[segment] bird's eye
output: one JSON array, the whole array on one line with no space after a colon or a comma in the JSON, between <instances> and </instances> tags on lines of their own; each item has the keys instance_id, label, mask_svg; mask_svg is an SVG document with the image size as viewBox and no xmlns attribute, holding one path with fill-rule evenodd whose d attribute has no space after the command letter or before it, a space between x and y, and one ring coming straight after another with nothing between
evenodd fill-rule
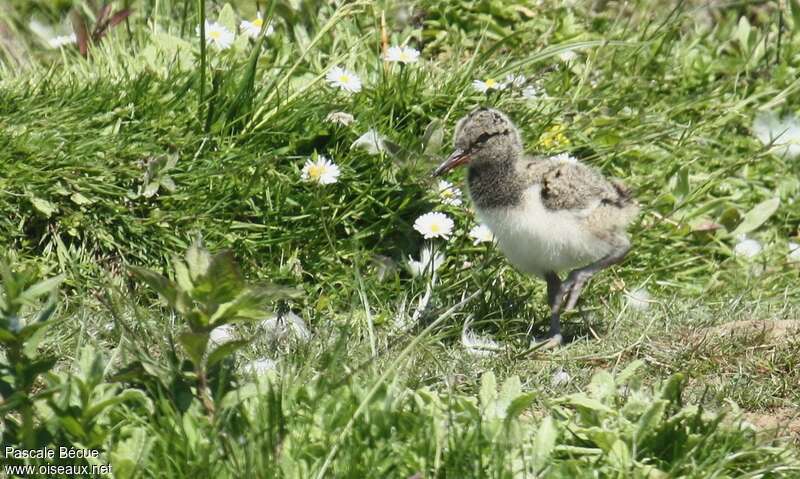
<instances>
[{"instance_id":1,"label":"bird's eye","mask_svg":"<svg viewBox=\"0 0 800 479\"><path fill-rule=\"evenodd\" d=\"M473 142L477 145L482 144L488 141L493 135L489 133L483 133Z\"/></svg>"}]
</instances>

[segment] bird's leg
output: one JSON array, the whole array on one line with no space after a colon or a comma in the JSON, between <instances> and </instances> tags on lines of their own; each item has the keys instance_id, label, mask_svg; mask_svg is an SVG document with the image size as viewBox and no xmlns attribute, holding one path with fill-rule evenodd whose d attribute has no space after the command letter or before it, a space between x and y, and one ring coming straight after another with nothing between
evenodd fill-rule
<instances>
[{"instance_id":1,"label":"bird's leg","mask_svg":"<svg viewBox=\"0 0 800 479\"><path fill-rule=\"evenodd\" d=\"M622 261L630 249L630 244L626 241L606 256L595 262L585 267L573 271L568 275L563 288L566 301L565 309L570 310L575 306L582 290L587 281L597 272Z\"/></svg>"},{"instance_id":2,"label":"bird's leg","mask_svg":"<svg viewBox=\"0 0 800 479\"><path fill-rule=\"evenodd\" d=\"M562 291L562 283L556 272L546 272L545 277L547 285L547 294L548 304L551 310L550 325L548 336L550 338L556 338L560 342L561 336L560 313L563 292Z\"/></svg>"}]
</instances>

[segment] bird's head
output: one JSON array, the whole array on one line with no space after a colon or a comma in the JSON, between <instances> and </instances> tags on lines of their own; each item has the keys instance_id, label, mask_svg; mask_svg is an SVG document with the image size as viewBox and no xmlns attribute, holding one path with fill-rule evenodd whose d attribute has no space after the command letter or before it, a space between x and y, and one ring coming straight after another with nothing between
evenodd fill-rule
<instances>
[{"instance_id":1,"label":"bird's head","mask_svg":"<svg viewBox=\"0 0 800 479\"><path fill-rule=\"evenodd\" d=\"M498 110L481 107L474 110L459 121L456 126L454 138L454 151L447 160L435 170L434 176L439 176L456 167L465 164L475 164L491 162L513 162L522 151L522 144L518 130L508 117Z\"/></svg>"}]
</instances>

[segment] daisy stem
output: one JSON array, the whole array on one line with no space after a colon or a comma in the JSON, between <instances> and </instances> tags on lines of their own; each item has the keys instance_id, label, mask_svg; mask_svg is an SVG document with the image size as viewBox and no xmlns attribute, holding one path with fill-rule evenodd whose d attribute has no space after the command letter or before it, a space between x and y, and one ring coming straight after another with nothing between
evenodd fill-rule
<instances>
[{"instance_id":1,"label":"daisy stem","mask_svg":"<svg viewBox=\"0 0 800 479\"><path fill-rule=\"evenodd\" d=\"M202 112L205 99L206 53L206 42L205 21L206 17L205 6L205 0L197 0L199 20L200 38L200 77L199 94L198 119L203 117Z\"/></svg>"}]
</instances>

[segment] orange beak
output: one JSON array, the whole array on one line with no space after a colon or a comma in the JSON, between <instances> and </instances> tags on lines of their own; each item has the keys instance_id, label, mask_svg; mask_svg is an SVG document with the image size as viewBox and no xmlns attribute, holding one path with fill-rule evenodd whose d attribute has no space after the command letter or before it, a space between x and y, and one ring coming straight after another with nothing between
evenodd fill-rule
<instances>
[{"instance_id":1,"label":"orange beak","mask_svg":"<svg viewBox=\"0 0 800 479\"><path fill-rule=\"evenodd\" d=\"M433 173L433 177L440 176L458 166L468 163L470 158L467 153L460 149L456 149Z\"/></svg>"}]
</instances>

